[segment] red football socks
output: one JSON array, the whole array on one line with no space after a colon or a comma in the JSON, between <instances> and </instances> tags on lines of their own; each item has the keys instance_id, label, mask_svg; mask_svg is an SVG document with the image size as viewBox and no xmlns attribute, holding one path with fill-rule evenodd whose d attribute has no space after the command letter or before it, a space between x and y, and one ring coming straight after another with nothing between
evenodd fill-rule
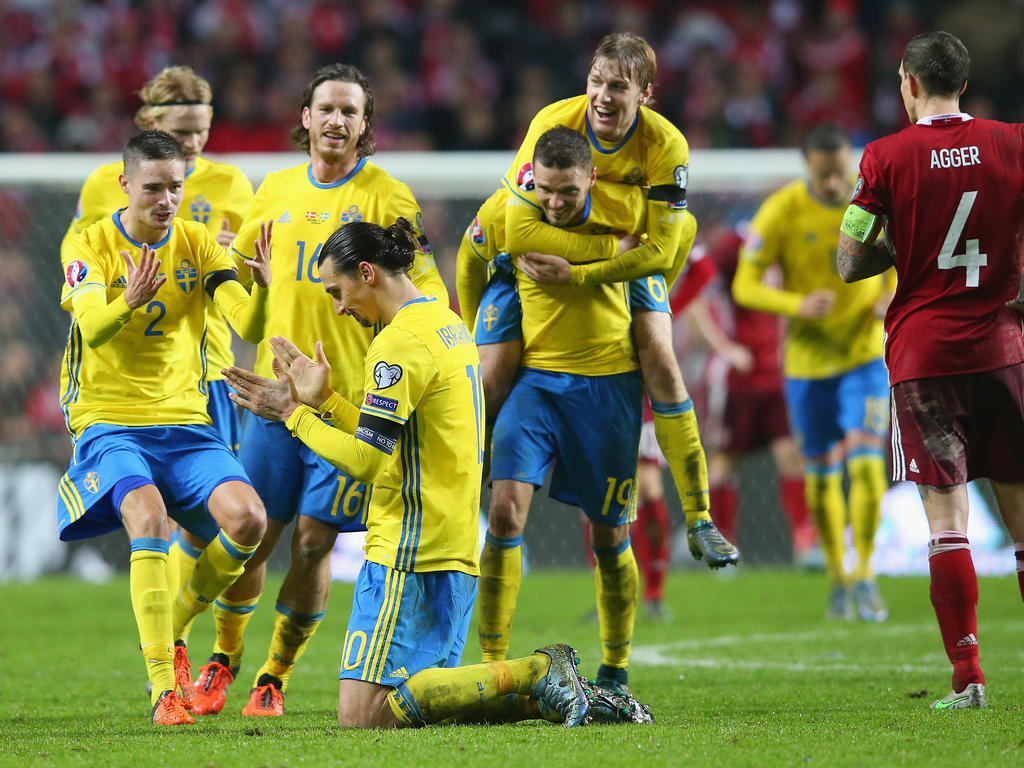
<instances>
[{"instance_id":1,"label":"red football socks","mask_svg":"<svg viewBox=\"0 0 1024 768\"><path fill-rule=\"evenodd\" d=\"M931 576L930 595L947 655L953 665L953 691L960 692L970 683L984 683L985 679L980 666L978 650L976 608L978 600L978 583L966 535L953 531L936 532L929 543L929 564Z\"/></svg>"}]
</instances>

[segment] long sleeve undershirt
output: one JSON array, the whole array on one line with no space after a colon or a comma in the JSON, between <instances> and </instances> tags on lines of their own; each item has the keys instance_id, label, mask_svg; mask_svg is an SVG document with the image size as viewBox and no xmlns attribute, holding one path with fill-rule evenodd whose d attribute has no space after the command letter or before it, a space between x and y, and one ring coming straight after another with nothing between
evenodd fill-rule
<instances>
[{"instance_id":1,"label":"long sleeve undershirt","mask_svg":"<svg viewBox=\"0 0 1024 768\"><path fill-rule=\"evenodd\" d=\"M292 412L286 422L286 427L315 453L353 478L370 484L382 473L392 456L374 447L343 430L322 421L317 410L305 405L301 405ZM348 420L352 413L345 411ZM355 410L354 406L349 402L350 409Z\"/></svg>"}]
</instances>

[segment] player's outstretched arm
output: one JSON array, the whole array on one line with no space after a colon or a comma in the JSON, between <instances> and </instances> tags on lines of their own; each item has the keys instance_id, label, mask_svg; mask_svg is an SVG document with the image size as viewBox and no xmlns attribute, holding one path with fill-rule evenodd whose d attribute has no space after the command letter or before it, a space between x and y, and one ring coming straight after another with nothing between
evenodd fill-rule
<instances>
[{"instance_id":1,"label":"player's outstretched arm","mask_svg":"<svg viewBox=\"0 0 1024 768\"><path fill-rule=\"evenodd\" d=\"M252 343L259 343L264 337L271 275L270 260L273 221L261 222L259 238L255 242L255 257L242 263L251 269L253 280L252 294L247 293L238 281L237 276L232 270L220 270L209 275L206 282L206 290L212 297L216 306L243 339Z\"/></svg>"}]
</instances>

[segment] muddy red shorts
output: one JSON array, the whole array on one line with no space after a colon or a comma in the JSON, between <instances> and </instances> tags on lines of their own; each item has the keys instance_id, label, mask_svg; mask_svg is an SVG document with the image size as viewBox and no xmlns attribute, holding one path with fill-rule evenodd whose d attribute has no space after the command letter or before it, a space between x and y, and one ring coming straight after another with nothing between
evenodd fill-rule
<instances>
[{"instance_id":1,"label":"muddy red shorts","mask_svg":"<svg viewBox=\"0 0 1024 768\"><path fill-rule=\"evenodd\" d=\"M910 380L898 383L891 389L891 440L893 480L940 486L959 485L975 478L986 477L999 482L1024 483L1024 363L990 371Z\"/></svg>"}]
</instances>

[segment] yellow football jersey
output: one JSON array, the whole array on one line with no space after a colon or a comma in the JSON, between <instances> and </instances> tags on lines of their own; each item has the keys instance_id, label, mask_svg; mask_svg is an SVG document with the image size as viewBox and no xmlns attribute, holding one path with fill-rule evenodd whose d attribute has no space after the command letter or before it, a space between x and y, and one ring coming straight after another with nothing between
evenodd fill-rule
<instances>
[{"instance_id":1,"label":"yellow football jersey","mask_svg":"<svg viewBox=\"0 0 1024 768\"><path fill-rule=\"evenodd\" d=\"M740 255L741 265L734 293L743 300L743 281L756 281L754 302L740 301L756 309L780 312L791 317L785 340L784 375L793 378L825 378L841 374L883 356L883 322L875 313L875 306L885 289L885 277L881 275L850 284L845 283L837 272L835 255L839 229L847 206L845 201L835 205L826 204L812 195L806 181L798 179L769 196L755 215ZM835 291L836 300L830 314L820 319L800 319L795 313L803 297L818 288ZM760 278L774 262L781 267L783 283L782 290L760 287ZM758 302L758 295L769 292L770 307Z\"/></svg>"},{"instance_id":2,"label":"yellow football jersey","mask_svg":"<svg viewBox=\"0 0 1024 768\"><path fill-rule=\"evenodd\" d=\"M237 232L252 200L253 188L247 177L235 166L198 157L191 171L186 174L183 200L178 212L179 218L200 222L214 235L221 230L224 218L229 221L231 231ZM61 248L62 263L67 266L70 241L94 223L109 216L115 211L128 205L128 197L120 188L119 177L123 170L123 163L119 161L98 167L87 179L81 190L75 215L62 241ZM207 296L210 313L208 320L208 354L210 366L209 380L223 379L220 369L233 365L230 330L226 321L212 306L212 299Z\"/></svg>"},{"instance_id":3,"label":"yellow football jersey","mask_svg":"<svg viewBox=\"0 0 1024 768\"><path fill-rule=\"evenodd\" d=\"M313 177L310 163L269 174L257 190L254 201L233 245L235 256L250 260L255 254L254 246L261 222L273 219L271 267L273 271L266 338L283 335L309 355L320 340L332 365L331 387L351 402L359 402L362 389L362 362L374 333L348 316L336 317L331 298L322 288L317 262L323 243L341 225L350 221L368 221L387 227L400 216L413 222L423 248L428 249L421 211L407 185L396 180L364 157L347 177L332 184L319 184ZM420 290L448 305L448 295L429 250L418 253L409 275ZM268 342L258 345L255 373L272 378L273 355Z\"/></svg>"},{"instance_id":4,"label":"yellow football jersey","mask_svg":"<svg viewBox=\"0 0 1024 768\"><path fill-rule=\"evenodd\" d=\"M607 145L593 134L587 116L587 98L585 94L548 105L535 116L504 180L506 187L535 204L532 163L536 142L544 132L561 124L589 136L599 185L609 182L643 190L646 213L645 233L648 241L631 257L617 257L617 237L589 238L583 241L551 227L538 227L536 222L525 215L525 210L510 206L506 212L508 246L517 252L532 251L574 255L573 284L590 284L604 280L627 280L670 271L675 261L684 226L693 219L686 209L689 158L687 142L679 130L667 119L648 107L640 107L633 127L617 145ZM641 233L620 229L612 222L613 232Z\"/></svg>"},{"instance_id":5,"label":"yellow football jersey","mask_svg":"<svg viewBox=\"0 0 1024 768\"><path fill-rule=\"evenodd\" d=\"M483 393L478 352L467 327L455 313L435 298L425 297L406 303L372 341L362 366L365 392L354 437L324 423L314 409L301 405L288 419L287 426L318 454L353 476L373 483L367 516L366 556L369 561L407 572L452 570L479 575L479 509L483 451Z\"/></svg>"},{"instance_id":6,"label":"yellow football jersey","mask_svg":"<svg viewBox=\"0 0 1024 768\"><path fill-rule=\"evenodd\" d=\"M579 286L539 284L521 272L517 272L518 289L522 310L523 351L520 364L525 367L590 376L610 375L635 370L638 366L632 341L628 286L624 283L603 283ZM473 232L468 233L474 257L489 262L505 251L504 223L506 206L522 206L530 209L528 215L540 221L541 208L501 188L485 202L471 228L480 242L474 242ZM581 220L567 228L586 237L608 233L609 229L604 213L610 211L627 232L641 228L644 205L631 205L616 185L598 183L593 186ZM622 214L631 210L638 218L628 222ZM631 193L638 198L642 195L640 190L634 187Z\"/></svg>"},{"instance_id":7,"label":"yellow football jersey","mask_svg":"<svg viewBox=\"0 0 1024 768\"><path fill-rule=\"evenodd\" d=\"M115 213L92 225L69 243L61 306L73 314L61 374L61 402L69 431L75 438L90 424L101 423L134 426L165 424L211 424L207 409L207 334L205 278L214 271L234 269L231 258L202 225L176 218L166 237L150 248L161 261L168 279L148 304L136 310L112 340L93 349L85 344L74 313L76 298L88 292L102 292L108 304L124 294L127 283L126 265L119 251L126 250L137 258L142 245L128 237Z\"/></svg>"}]
</instances>

